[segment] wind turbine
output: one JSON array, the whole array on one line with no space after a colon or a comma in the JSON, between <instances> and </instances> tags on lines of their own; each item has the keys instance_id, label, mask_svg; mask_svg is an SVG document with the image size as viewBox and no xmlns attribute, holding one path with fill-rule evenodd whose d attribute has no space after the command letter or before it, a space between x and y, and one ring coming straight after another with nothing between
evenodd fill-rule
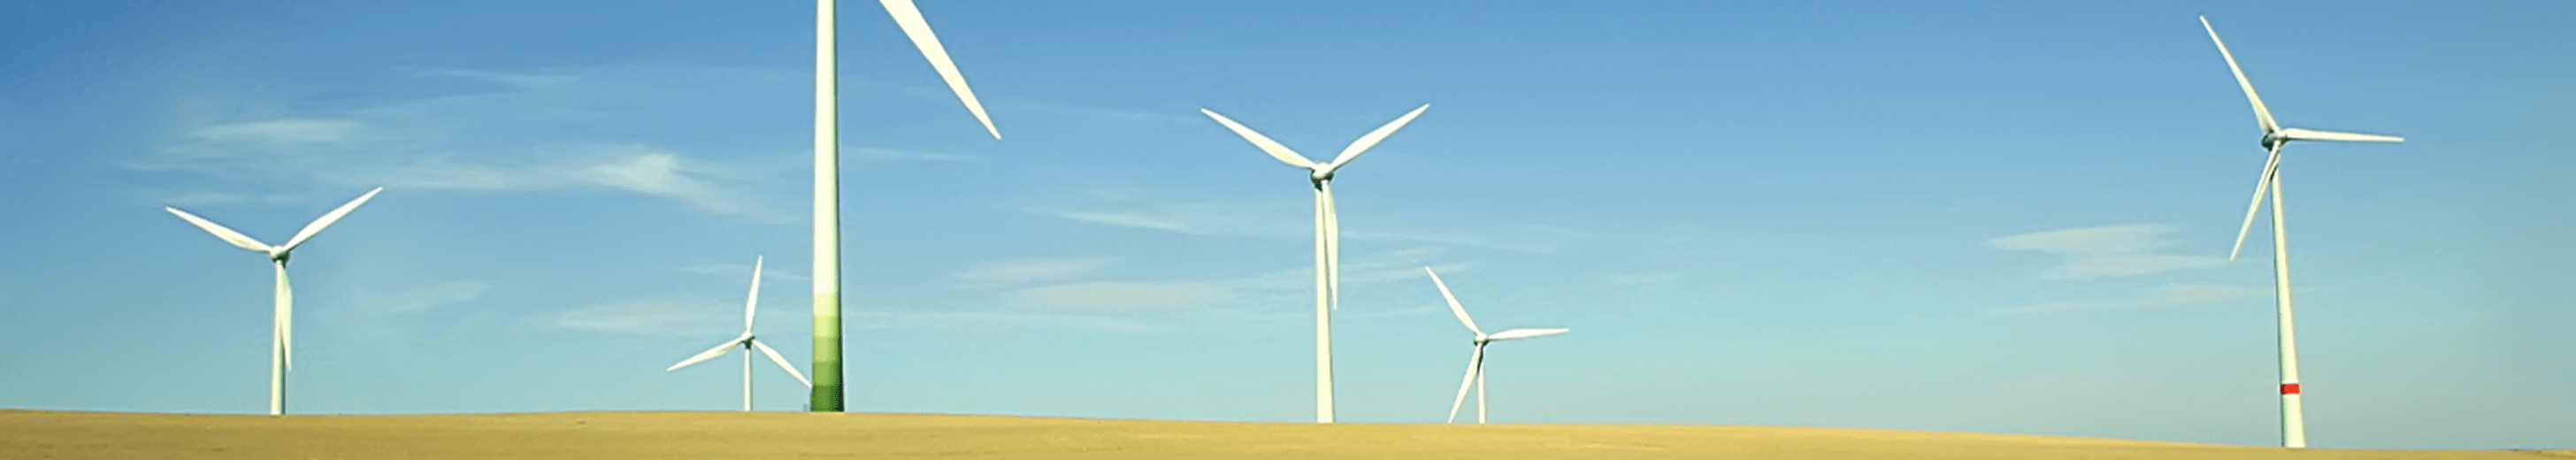
<instances>
[{"instance_id":1,"label":"wind turbine","mask_svg":"<svg viewBox=\"0 0 2576 460\"><path fill-rule=\"evenodd\" d=\"M1411 121L1429 107L1425 104L1356 139L1330 162L1316 163L1257 132L1211 110L1203 108L1202 112L1280 161L1310 171L1309 180L1315 191L1316 208L1317 318L1317 423L1332 423L1334 419L1333 384L1331 362L1330 312L1338 307L1338 225L1330 183L1337 170Z\"/></svg>"},{"instance_id":2,"label":"wind turbine","mask_svg":"<svg viewBox=\"0 0 2576 460\"><path fill-rule=\"evenodd\" d=\"M1486 423L1486 392L1484 387L1483 358L1487 345L1494 341L1524 339L1566 333L1571 330L1566 328L1516 328L1488 334L1480 330L1466 311L1437 275L1429 266L1424 268L1439 289L1453 312L1458 318L1474 335L1474 352L1447 420L1453 424L1471 383L1478 394L1478 405L1477 424Z\"/></svg>"},{"instance_id":3,"label":"wind turbine","mask_svg":"<svg viewBox=\"0 0 2576 460\"><path fill-rule=\"evenodd\" d=\"M294 249L380 192L383 187L378 187L316 219L283 244L270 246L223 226L173 207L164 207L167 211L237 247L265 254L274 266L274 314L272 330L272 378L269 415L283 414L284 379L286 372L292 368L292 294L285 267Z\"/></svg>"},{"instance_id":4,"label":"wind turbine","mask_svg":"<svg viewBox=\"0 0 2576 460\"><path fill-rule=\"evenodd\" d=\"M2214 29L2203 15L2201 21L2222 54L2253 108L2263 133L2261 145L2269 151L2269 157L2257 185L2246 217L2230 255L2231 262L2236 258L2268 191L2271 197L2276 291L2278 311L2281 409L2284 446L2298 448L2306 446L2296 354L2291 292L2280 181L2278 175L2282 147L2292 141L2403 142L2403 137L2383 135L2287 128L2278 124Z\"/></svg>"},{"instance_id":5,"label":"wind turbine","mask_svg":"<svg viewBox=\"0 0 2576 460\"><path fill-rule=\"evenodd\" d=\"M756 340L753 329L763 259L756 257L754 274L745 308L745 328L741 335L667 368L666 372L672 371L715 358L738 346L744 350L743 385L743 412L752 411L752 370L754 363L752 351L756 349L810 388L814 385L775 350L763 343Z\"/></svg>"},{"instance_id":6,"label":"wind turbine","mask_svg":"<svg viewBox=\"0 0 2576 460\"><path fill-rule=\"evenodd\" d=\"M839 244L840 228L837 152L836 41L834 0L818 0L816 57L814 146L815 150L813 269L814 353L815 380L810 393L809 411L836 412L845 410L843 374ZM966 107L997 140L1000 134L911 0L880 0L881 4Z\"/></svg>"}]
</instances>

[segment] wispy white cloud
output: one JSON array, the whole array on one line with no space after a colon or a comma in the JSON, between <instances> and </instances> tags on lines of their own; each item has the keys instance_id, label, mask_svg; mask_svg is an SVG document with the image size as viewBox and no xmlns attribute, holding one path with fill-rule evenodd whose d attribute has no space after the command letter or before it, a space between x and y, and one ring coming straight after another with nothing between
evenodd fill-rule
<instances>
[{"instance_id":1,"label":"wispy white cloud","mask_svg":"<svg viewBox=\"0 0 2576 460\"><path fill-rule=\"evenodd\" d=\"M258 193L205 190L188 190L175 192L151 194L147 199L154 204L187 207L218 206L246 204L275 205L285 205L299 203L304 197L290 194Z\"/></svg>"},{"instance_id":2,"label":"wispy white cloud","mask_svg":"<svg viewBox=\"0 0 2576 460\"><path fill-rule=\"evenodd\" d=\"M2042 275L2044 279L2067 280L2083 280L2137 276L2185 270L2212 268L2224 265L2226 261L2220 257L2162 253L2163 249L2172 243L2164 236L2174 231L2170 226L2132 224L2128 225L2107 225L2021 234L1992 239L1987 243L2000 249L2044 252L2064 257L2064 262Z\"/></svg>"},{"instance_id":3,"label":"wispy white cloud","mask_svg":"<svg viewBox=\"0 0 2576 460\"><path fill-rule=\"evenodd\" d=\"M1134 122L1146 122L1180 124L1193 124L1208 123L1207 119L1194 114L1186 115L1176 115L1172 113L1058 105L1039 103L1018 102L995 106L998 111L1005 111L1036 114L1064 116L1077 119Z\"/></svg>"},{"instance_id":4,"label":"wispy white cloud","mask_svg":"<svg viewBox=\"0 0 2576 460\"><path fill-rule=\"evenodd\" d=\"M1023 211L1095 224L1205 236L1312 239L1314 213L1310 200L1280 199L1288 195L1237 196L1148 187L1103 187L1079 190L1051 192L1018 208ZM1346 214L1341 216L1343 240L1401 241L1546 253L1592 236L1590 232L1561 226L1530 223L1491 225L1424 224L1399 217L1390 221ZM1352 225L1360 221L1373 222L1365 225Z\"/></svg>"},{"instance_id":5,"label":"wispy white cloud","mask_svg":"<svg viewBox=\"0 0 2576 460\"><path fill-rule=\"evenodd\" d=\"M453 281L436 283L378 294L373 291L360 291L353 299L354 305L361 310L377 314L398 314L415 313L450 306L468 303L479 299L494 287L491 283L468 281Z\"/></svg>"},{"instance_id":6,"label":"wispy white cloud","mask_svg":"<svg viewBox=\"0 0 2576 460\"><path fill-rule=\"evenodd\" d=\"M1284 237L1310 235L1312 227L1312 210L1296 202L1248 197L1227 197L1154 188L1104 187L1065 192L1049 193L1020 209L1029 212L1096 224L1197 235L1220 236Z\"/></svg>"},{"instance_id":7,"label":"wispy white cloud","mask_svg":"<svg viewBox=\"0 0 2576 460\"><path fill-rule=\"evenodd\" d=\"M910 161L949 162L970 160L975 157L966 155L877 147L860 147L847 149L840 152L845 156L867 161L890 162Z\"/></svg>"},{"instance_id":8,"label":"wispy white cloud","mask_svg":"<svg viewBox=\"0 0 2576 460\"><path fill-rule=\"evenodd\" d=\"M747 279L754 268L751 263L717 262L706 262L679 267L677 271L728 279ZM762 279L767 280L805 281L810 279L804 271L778 264L765 264L762 269Z\"/></svg>"},{"instance_id":9,"label":"wispy white cloud","mask_svg":"<svg viewBox=\"0 0 2576 460\"><path fill-rule=\"evenodd\" d=\"M1445 272L1455 272L1471 269L1474 264L1467 262L1431 263L1448 250L1438 246L1416 246L1378 253L1364 254L1345 254L1339 269L1341 285L1345 287L1358 286L1404 281L1428 281L1423 269L1426 265ZM1235 279L1227 283L1240 289L1290 292L1310 292L1313 288L1314 268L1310 265L1305 267L1279 269L1254 276Z\"/></svg>"},{"instance_id":10,"label":"wispy white cloud","mask_svg":"<svg viewBox=\"0 0 2576 460\"><path fill-rule=\"evenodd\" d=\"M577 175L581 179L618 188L680 201L698 209L719 214L747 215L752 199L744 193L712 184L703 168L685 165L678 154L639 146L633 146L611 153L611 161L591 166Z\"/></svg>"},{"instance_id":11,"label":"wispy white cloud","mask_svg":"<svg viewBox=\"0 0 2576 460\"><path fill-rule=\"evenodd\" d=\"M199 145L271 145L329 143L349 141L364 126L360 123L348 120L329 120L294 118L273 120L223 124L197 128L189 131L187 138Z\"/></svg>"},{"instance_id":12,"label":"wispy white cloud","mask_svg":"<svg viewBox=\"0 0 2576 460\"><path fill-rule=\"evenodd\" d=\"M1682 278L1687 275L1681 272L1673 271L1658 272L1632 273L1606 275L1605 279L1614 284L1629 285L1638 285L1659 284L1674 281Z\"/></svg>"},{"instance_id":13,"label":"wispy white cloud","mask_svg":"<svg viewBox=\"0 0 2576 460\"><path fill-rule=\"evenodd\" d=\"M329 303L315 311L316 319L340 332L386 338L419 334L424 321L434 318L450 318L461 315L441 312L469 306L482 299L496 286L492 283L475 281L447 281L408 286L387 287L370 286L353 291L345 302ZM465 308L463 315L470 316L475 309Z\"/></svg>"},{"instance_id":14,"label":"wispy white cloud","mask_svg":"<svg viewBox=\"0 0 2576 460\"><path fill-rule=\"evenodd\" d=\"M563 74L514 73L457 69L433 69L417 72L416 75L426 77L448 77L493 82L521 88L539 88L565 85L578 81L579 77Z\"/></svg>"},{"instance_id":15,"label":"wispy white cloud","mask_svg":"<svg viewBox=\"0 0 2576 460\"><path fill-rule=\"evenodd\" d=\"M1014 284L1072 279L1092 274L1111 265L1116 259L1105 257L1083 257L1079 258L1037 258L1005 260L983 263L953 275L952 278L961 283L982 285L1001 284Z\"/></svg>"},{"instance_id":16,"label":"wispy white cloud","mask_svg":"<svg viewBox=\"0 0 2576 460\"><path fill-rule=\"evenodd\" d=\"M1132 316L1108 316L1093 314L1019 311L880 310L852 310L845 315L848 327L871 330L911 329L967 330L990 331L1012 329L1044 329L1079 328L1131 333L1147 333L1163 331L1163 327L1145 323Z\"/></svg>"},{"instance_id":17,"label":"wispy white cloud","mask_svg":"<svg viewBox=\"0 0 2576 460\"><path fill-rule=\"evenodd\" d=\"M2055 313L2118 309L2185 306L2221 302L2256 297L2264 293L2260 289L2204 283L2178 283L2167 285L2141 297L2100 301L2056 301L1987 311L1996 314L2022 314Z\"/></svg>"},{"instance_id":18,"label":"wispy white cloud","mask_svg":"<svg viewBox=\"0 0 2576 460\"><path fill-rule=\"evenodd\" d=\"M387 186L406 189L502 191L576 187L605 187L669 199L703 211L773 221L793 219L743 189L779 174L747 174L712 160L739 152L684 152L667 144L703 140L635 132L631 127L651 121L675 123L687 117L668 114L701 102L677 101L710 86L756 86L781 77L771 73L709 68L625 66L574 69L528 74L466 70L432 70L415 74L424 79L458 79L499 83L476 91L419 98L386 100L330 114L220 122L187 130L175 143L123 163L134 170L186 173L281 189ZM236 191L181 190L163 195L197 203L254 203ZM908 153L915 158L937 158L933 154Z\"/></svg>"},{"instance_id":19,"label":"wispy white cloud","mask_svg":"<svg viewBox=\"0 0 2576 460\"><path fill-rule=\"evenodd\" d=\"M1182 316L1141 317L1141 313L1200 315L1258 321L1295 320L1296 310L1269 311L1280 305L1308 305L1313 291L1313 268L1296 267L1232 276L1217 276L1195 279L1133 280L1104 275L1104 269L1113 263L1110 258L1040 258L998 261L979 265L953 275L961 284L999 286L1043 282L1047 284L999 291L1001 303L1013 309L982 313L996 318L1021 313L1055 318L1091 316L1114 317L1142 326L1150 321L1177 320ZM1346 288L1394 282L1427 282L1421 269L1446 252L1440 247L1426 246L1366 254L1353 254L1343 260L1342 285ZM1354 312L1351 319L1436 313L1441 309L1414 309L1397 312ZM1469 270L1471 263L1441 263L1434 267L1452 273Z\"/></svg>"},{"instance_id":20,"label":"wispy white cloud","mask_svg":"<svg viewBox=\"0 0 2576 460\"><path fill-rule=\"evenodd\" d=\"M739 300L729 305L725 302L701 296L680 296L636 299L581 308L541 318L542 322L554 327L577 330L645 335L688 336L718 335L739 332Z\"/></svg>"},{"instance_id":21,"label":"wispy white cloud","mask_svg":"<svg viewBox=\"0 0 2576 460\"><path fill-rule=\"evenodd\" d=\"M1069 311L1120 313L1162 311L1183 308L1211 306L1231 300L1233 295L1230 289L1207 282L1114 282L1102 281L1067 283L1017 290L1008 295L1009 302L1020 306Z\"/></svg>"}]
</instances>

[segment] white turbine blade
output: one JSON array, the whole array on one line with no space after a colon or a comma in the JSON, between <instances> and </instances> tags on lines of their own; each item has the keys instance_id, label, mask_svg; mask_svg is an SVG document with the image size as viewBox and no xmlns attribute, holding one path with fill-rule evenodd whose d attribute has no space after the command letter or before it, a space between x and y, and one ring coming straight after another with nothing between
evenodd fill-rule
<instances>
[{"instance_id":1,"label":"white turbine blade","mask_svg":"<svg viewBox=\"0 0 2576 460\"><path fill-rule=\"evenodd\" d=\"M1448 418L1448 423L1454 423L1458 411L1461 407L1470 385L1474 382L1481 363L1481 358L1485 345L1480 343L1476 345L1466 372L1457 395L1453 400L1453 406Z\"/></svg>"},{"instance_id":2,"label":"white turbine blade","mask_svg":"<svg viewBox=\"0 0 2576 460\"><path fill-rule=\"evenodd\" d=\"M165 210L210 233L228 243L244 249L265 253L269 251L270 247L240 233L202 218L173 207L165 207Z\"/></svg>"},{"instance_id":3,"label":"white turbine blade","mask_svg":"<svg viewBox=\"0 0 2576 460\"><path fill-rule=\"evenodd\" d=\"M1330 186L1330 180L1319 182L1323 206L1324 226L1324 236L1326 252L1327 280L1328 291L1330 296L1330 309L1337 312L1339 304L1339 239L1337 210Z\"/></svg>"},{"instance_id":4,"label":"white turbine blade","mask_svg":"<svg viewBox=\"0 0 2576 460\"><path fill-rule=\"evenodd\" d=\"M911 0L879 0L883 6L961 101L995 139L1001 139L1000 134L929 26Z\"/></svg>"},{"instance_id":5,"label":"white turbine blade","mask_svg":"<svg viewBox=\"0 0 2576 460\"><path fill-rule=\"evenodd\" d=\"M1353 141L1327 165L1327 169L1337 169L1371 148L1414 119L1429 107L1427 103Z\"/></svg>"},{"instance_id":6,"label":"white turbine blade","mask_svg":"<svg viewBox=\"0 0 2576 460\"><path fill-rule=\"evenodd\" d=\"M732 348L751 338L747 336L743 336L728 341L713 347L699 354L693 356L667 368L666 372L671 371L721 356Z\"/></svg>"},{"instance_id":7,"label":"white turbine blade","mask_svg":"<svg viewBox=\"0 0 2576 460\"><path fill-rule=\"evenodd\" d=\"M782 355L772 348L759 341L754 339L747 341L753 346L758 349L772 361L788 372L807 387L812 387L812 382L805 376L792 364L785 359Z\"/></svg>"},{"instance_id":8,"label":"white turbine blade","mask_svg":"<svg viewBox=\"0 0 2576 460\"><path fill-rule=\"evenodd\" d=\"M274 321L277 332L283 363L286 369L291 370L293 362L292 345L292 299L291 286L283 262L275 262L275 316Z\"/></svg>"},{"instance_id":9,"label":"white turbine blade","mask_svg":"<svg viewBox=\"0 0 2576 460\"><path fill-rule=\"evenodd\" d=\"M2297 128L2284 128L2281 133L2285 138L2293 140L2328 141L2367 142L2403 142L2404 138L2397 136L2358 133L2312 130Z\"/></svg>"},{"instance_id":10,"label":"white turbine blade","mask_svg":"<svg viewBox=\"0 0 2576 460\"><path fill-rule=\"evenodd\" d=\"M750 291L747 297L745 309L745 334L750 334L753 328L757 301L759 293L760 281L764 256L756 256L755 263L755 269L750 286Z\"/></svg>"},{"instance_id":11,"label":"white turbine blade","mask_svg":"<svg viewBox=\"0 0 2576 460\"><path fill-rule=\"evenodd\" d=\"M1316 167L1314 163L1279 143L1253 130L1211 110L1203 108L1202 113L1212 118L1265 152L1282 162L1302 168L1312 169Z\"/></svg>"},{"instance_id":12,"label":"white turbine blade","mask_svg":"<svg viewBox=\"0 0 2576 460\"><path fill-rule=\"evenodd\" d=\"M306 226L287 242L279 247L276 251L281 253L293 250L305 241L370 199L383 189L378 187L320 217Z\"/></svg>"},{"instance_id":13,"label":"white turbine blade","mask_svg":"<svg viewBox=\"0 0 2576 460\"><path fill-rule=\"evenodd\" d=\"M1463 307L1455 298L1445 284L1430 267L1426 266L1425 269L1443 295L1456 317L1473 332L1479 335L1484 334L1476 325Z\"/></svg>"},{"instance_id":14,"label":"white turbine blade","mask_svg":"<svg viewBox=\"0 0 2576 460\"><path fill-rule=\"evenodd\" d=\"M2270 154L2255 191L2243 224L2231 250L2229 261L2235 260L2241 251L2241 247L2260 208L2269 183L2277 172L2277 168L2280 158L2279 151L2282 144L2275 144L2269 150Z\"/></svg>"},{"instance_id":15,"label":"white turbine blade","mask_svg":"<svg viewBox=\"0 0 2576 460\"><path fill-rule=\"evenodd\" d=\"M2259 124L2267 135L2279 130L2280 128L2266 106L2258 96L2255 90L2214 29L2203 15L2200 19L2213 41L2217 45L2235 77L2257 115Z\"/></svg>"},{"instance_id":16,"label":"white turbine blade","mask_svg":"<svg viewBox=\"0 0 2576 460\"><path fill-rule=\"evenodd\" d=\"M1488 336L1488 340L1495 341L1523 339L1561 334L1571 331L1566 328L1517 328L1499 332Z\"/></svg>"}]
</instances>

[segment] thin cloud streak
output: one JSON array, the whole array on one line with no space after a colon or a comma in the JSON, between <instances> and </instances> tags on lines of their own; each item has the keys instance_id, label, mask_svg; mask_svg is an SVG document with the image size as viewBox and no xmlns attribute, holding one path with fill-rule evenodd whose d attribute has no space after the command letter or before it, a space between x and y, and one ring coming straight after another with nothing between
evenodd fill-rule
<instances>
[{"instance_id":1,"label":"thin cloud streak","mask_svg":"<svg viewBox=\"0 0 2576 460\"><path fill-rule=\"evenodd\" d=\"M262 186L287 188L385 186L394 188L498 192L575 187L605 187L671 200L701 211L773 223L793 221L796 214L745 191L750 185L784 179L783 172L744 174L732 167L707 160L715 156L655 145L679 137L600 134L598 127L657 115L624 108L629 106L674 107L657 112L684 111L692 101L679 101L690 87L746 87L781 78L769 73L716 68L625 66L561 70L540 75L466 70L433 70L414 74L423 79L461 79L497 83L497 88L459 94L383 101L333 114L217 123L188 130L176 143L122 163L130 170L194 174ZM169 197L199 203L255 202L219 191L171 191ZM887 150L881 156L948 161L954 156Z\"/></svg>"},{"instance_id":2,"label":"thin cloud streak","mask_svg":"<svg viewBox=\"0 0 2576 460\"><path fill-rule=\"evenodd\" d=\"M2008 308L1989 310L1988 314L2036 314L2161 307L2174 307L2215 303L2255 297L2263 293L2260 289L2204 283L2178 283L2164 286L2153 293L2142 297L2103 301L2058 301Z\"/></svg>"},{"instance_id":3,"label":"thin cloud streak","mask_svg":"<svg viewBox=\"0 0 2576 460\"><path fill-rule=\"evenodd\" d=\"M1103 187L1084 190L1050 193L1016 208L1020 211L1094 224L1204 236L1241 237L1272 239L1312 239L1313 215L1311 201L1242 196L1232 197L1167 189L1136 187ZM1591 237L1591 232L1554 225L1532 224L1423 229L1413 223L1342 215L1344 240L1397 241L1487 248L1546 254ZM1378 223L1362 226L1351 224L1359 219Z\"/></svg>"},{"instance_id":4,"label":"thin cloud streak","mask_svg":"<svg viewBox=\"0 0 2576 460\"><path fill-rule=\"evenodd\" d=\"M2170 226L2131 224L2127 225L2106 225L2020 234L1992 239L1988 244L1999 249L2043 252L2060 256L2063 262L2042 275L2043 280L2086 280L2140 276L2177 271L2204 269L2222 266L2227 262L2221 257L2162 253L2163 248L2172 245L2166 235L2174 231Z\"/></svg>"}]
</instances>

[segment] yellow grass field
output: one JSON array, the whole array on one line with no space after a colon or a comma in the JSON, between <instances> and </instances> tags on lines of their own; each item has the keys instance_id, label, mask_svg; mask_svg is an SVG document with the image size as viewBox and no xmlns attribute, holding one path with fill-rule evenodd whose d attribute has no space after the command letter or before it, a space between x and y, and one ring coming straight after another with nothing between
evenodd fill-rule
<instances>
[{"instance_id":1,"label":"yellow grass field","mask_svg":"<svg viewBox=\"0 0 2576 460\"><path fill-rule=\"evenodd\" d=\"M1487 425L1234 423L865 413L595 412L502 414L290 416L139 414L0 410L0 459L746 459L797 458L1100 459L1888 459L2576 459L2576 449L2543 451L2438 451L2290 449L2064 437L1835 428L1653 425Z\"/></svg>"}]
</instances>

